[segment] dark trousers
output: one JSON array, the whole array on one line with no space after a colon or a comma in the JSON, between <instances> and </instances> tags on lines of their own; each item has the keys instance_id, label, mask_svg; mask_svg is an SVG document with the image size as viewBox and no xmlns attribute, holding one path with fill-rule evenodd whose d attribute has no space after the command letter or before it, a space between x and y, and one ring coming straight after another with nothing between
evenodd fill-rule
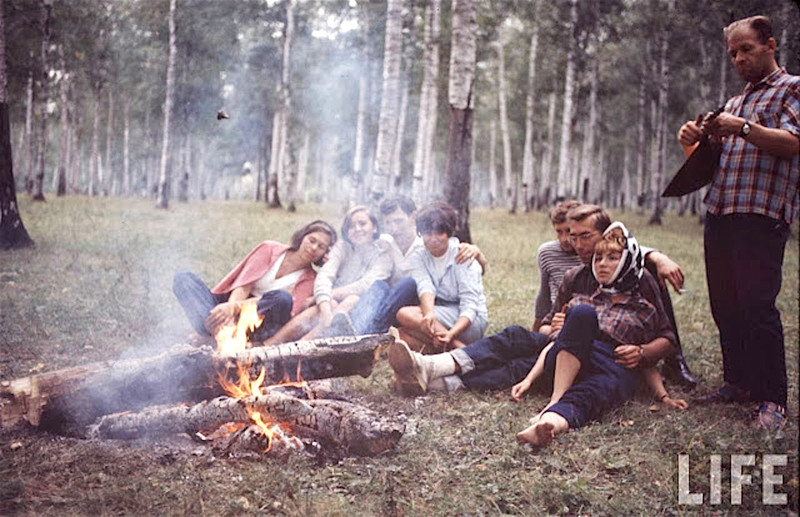
<instances>
[{"instance_id":1,"label":"dark trousers","mask_svg":"<svg viewBox=\"0 0 800 517\"><path fill-rule=\"evenodd\" d=\"M173 281L173 292L178 299L195 331L203 335L210 335L205 327L205 321L212 309L217 305L226 301L229 295L214 295L200 278L193 273L184 271L176 274ZM291 317L293 302L291 294L282 290L275 290L264 293L257 303L257 311L264 319L261 325L253 331L252 338L258 340L265 340L275 334Z\"/></svg>"},{"instance_id":2,"label":"dark trousers","mask_svg":"<svg viewBox=\"0 0 800 517\"><path fill-rule=\"evenodd\" d=\"M370 287L359 299L356 305L349 313L354 328L357 334L361 335L365 334L384 333L392 326L397 326L396 314L402 307L419 305L416 282L411 278L403 278L390 288L388 283L382 280L375 281Z\"/></svg>"},{"instance_id":3,"label":"dark trousers","mask_svg":"<svg viewBox=\"0 0 800 517\"><path fill-rule=\"evenodd\" d=\"M484 390L505 389L522 380L534 365L542 349L547 345L548 339L546 335L531 331L520 326L509 326L499 333L476 341L454 352L454 357L462 370L460 377L466 387L473 390ZM464 373L464 364L457 355L465 353L471 361L473 369Z\"/></svg>"},{"instance_id":4,"label":"dark trousers","mask_svg":"<svg viewBox=\"0 0 800 517\"><path fill-rule=\"evenodd\" d=\"M719 331L723 358L724 381L749 391L753 400L774 402L785 407L787 399L787 383L783 331L779 312L775 305L782 281L782 266L785 247L789 233L788 227L784 222L764 216L752 214L736 214L719 216L708 213L705 218L704 241L707 283L712 314Z\"/></svg>"},{"instance_id":5,"label":"dark trousers","mask_svg":"<svg viewBox=\"0 0 800 517\"><path fill-rule=\"evenodd\" d=\"M604 413L621 405L632 398L639 384L637 370L624 368L615 362L613 345L597 340L598 331L597 314L593 307L586 305L578 305L568 310L563 328L545 359L543 382L551 389L555 373L556 359L559 352L566 351L572 354L581 362L580 369L572 385L556 404L548 409L565 418L572 429L581 427L587 422L598 418Z\"/></svg>"}]
</instances>

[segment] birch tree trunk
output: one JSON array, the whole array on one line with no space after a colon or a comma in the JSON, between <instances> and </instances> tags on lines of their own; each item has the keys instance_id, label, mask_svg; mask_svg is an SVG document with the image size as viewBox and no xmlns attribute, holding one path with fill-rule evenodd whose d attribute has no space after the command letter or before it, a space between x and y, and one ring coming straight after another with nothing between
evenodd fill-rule
<instances>
[{"instance_id":1,"label":"birch tree trunk","mask_svg":"<svg viewBox=\"0 0 800 517\"><path fill-rule=\"evenodd\" d=\"M303 196L303 201L307 202L306 186L308 174L308 166L311 143L311 136L310 132L306 131L303 138L303 143L300 149L298 158L297 169L297 192Z\"/></svg>"},{"instance_id":2,"label":"birch tree trunk","mask_svg":"<svg viewBox=\"0 0 800 517\"><path fill-rule=\"evenodd\" d=\"M114 111L114 103L113 86L110 86L108 92L108 105L106 133L105 163L107 171L107 175L102 186L103 194L107 195L114 192L114 185L117 181L112 157L113 153L113 141L112 137L113 133Z\"/></svg>"},{"instance_id":3,"label":"birch tree trunk","mask_svg":"<svg viewBox=\"0 0 800 517\"><path fill-rule=\"evenodd\" d=\"M294 14L294 0L286 0L286 22L284 32L281 87L283 111L281 119L282 124L281 137L280 166L279 175L288 177L286 193L288 200L288 211L293 213L296 209L295 205L297 194L297 171L291 159L290 144L290 138L292 110L291 79L291 49L295 27Z\"/></svg>"},{"instance_id":4,"label":"birch tree trunk","mask_svg":"<svg viewBox=\"0 0 800 517\"><path fill-rule=\"evenodd\" d=\"M369 78L368 69L362 69L359 78L359 95L358 100L355 145L353 159L353 169L351 174L349 198L347 204L348 208L360 203L361 201L361 188L364 179L363 174L364 147L368 110L369 86Z\"/></svg>"},{"instance_id":5,"label":"birch tree trunk","mask_svg":"<svg viewBox=\"0 0 800 517\"><path fill-rule=\"evenodd\" d=\"M164 108L164 117L159 181L158 186L158 198L156 208L168 209L170 194L171 175L170 152L170 126L174 96L174 86L175 65L177 49L176 44L176 28L175 21L177 0L170 0L169 9L169 50Z\"/></svg>"},{"instance_id":6,"label":"birch tree trunk","mask_svg":"<svg viewBox=\"0 0 800 517\"><path fill-rule=\"evenodd\" d=\"M130 162L129 140L130 136L130 113L129 115L130 102L126 99L124 104L123 119L123 170L122 193L126 196L130 195L131 191Z\"/></svg>"},{"instance_id":7,"label":"birch tree trunk","mask_svg":"<svg viewBox=\"0 0 800 517\"><path fill-rule=\"evenodd\" d=\"M570 163L571 127L575 74L575 34L577 22L577 0L570 0L570 20L567 27L568 38L567 47L567 63L565 72L564 101L562 116L562 125L558 172L557 188L556 192L558 197L566 196L569 183Z\"/></svg>"},{"instance_id":8,"label":"birch tree trunk","mask_svg":"<svg viewBox=\"0 0 800 517\"><path fill-rule=\"evenodd\" d=\"M265 200L269 208L279 208L281 205L279 191L279 175L281 142L282 138L281 134L282 128L282 110L279 109L274 112L271 140L271 147Z\"/></svg>"},{"instance_id":9,"label":"birch tree trunk","mask_svg":"<svg viewBox=\"0 0 800 517\"><path fill-rule=\"evenodd\" d=\"M476 38L477 28L475 0L453 0L451 8L452 12L452 39L451 43L449 89L450 118L449 122L445 193L446 200L458 212L458 222L455 234L462 242L471 242L469 223L470 165L472 141L474 79L476 60Z\"/></svg>"},{"instance_id":10,"label":"birch tree trunk","mask_svg":"<svg viewBox=\"0 0 800 517\"><path fill-rule=\"evenodd\" d=\"M402 0L387 0L387 7L383 71L383 84L381 96L380 111L377 142L375 156L375 163L371 186L373 202L379 200L387 193L391 167L392 154L397 137L397 122L399 114L399 100L402 42Z\"/></svg>"},{"instance_id":11,"label":"birch tree trunk","mask_svg":"<svg viewBox=\"0 0 800 517\"><path fill-rule=\"evenodd\" d=\"M630 145L629 130L625 136L624 142L623 161L623 173L622 171L623 191L624 198L621 204L622 211L633 208L632 199L631 179L630 168L630 156L631 152Z\"/></svg>"},{"instance_id":12,"label":"birch tree trunk","mask_svg":"<svg viewBox=\"0 0 800 517\"><path fill-rule=\"evenodd\" d=\"M645 124L646 114L645 110L646 100L646 74L642 74L639 87L638 99L637 124L637 154L636 177L636 208L638 213L643 213L644 204L642 198L644 191L644 180L646 155L645 134Z\"/></svg>"},{"instance_id":13,"label":"birch tree trunk","mask_svg":"<svg viewBox=\"0 0 800 517\"><path fill-rule=\"evenodd\" d=\"M439 49L441 0L430 0L425 9L424 46L423 61L424 67L420 98L419 114L415 148L414 165L412 187L413 199L422 201L426 178L433 174L432 166L433 152L437 114L437 89L439 69Z\"/></svg>"},{"instance_id":14,"label":"birch tree trunk","mask_svg":"<svg viewBox=\"0 0 800 517\"><path fill-rule=\"evenodd\" d=\"M490 208L494 208L496 205L498 197L498 185L497 178L496 155L497 127L496 119L493 115L490 124L489 160L488 166L490 190L490 198L489 200Z\"/></svg>"},{"instance_id":15,"label":"birch tree trunk","mask_svg":"<svg viewBox=\"0 0 800 517\"><path fill-rule=\"evenodd\" d=\"M599 80L599 61L594 53L589 58L591 62L590 75L590 85L589 116L585 138L583 144L581 172L581 180L580 184L584 194L583 202L596 203L598 199L602 185L599 183L594 165L597 159L595 151L595 136L598 116L597 115L597 95ZM588 189L586 187L588 181Z\"/></svg>"},{"instance_id":16,"label":"birch tree trunk","mask_svg":"<svg viewBox=\"0 0 800 517\"><path fill-rule=\"evenodd\" d=\"M40 14L43 33L41 44L41 56L40 113L40 128L37 143L37 159L36 172L31 193L33 201L45 201L43 187L46 163L48 132L47 120L48 116L47 108L49 100L49 76L48 53L50 43L51 31L51 11L52 7L49 2L42 1Z\"/></svg>"},{"instance_id":17,"label":"birch tree trunk","mask_svg":"<svg viewBox=\"0 0 800 517\"><path fill-rule=\"evenodd\" d=\"M549 94L548 105L548 115L547 138L544 157L542 161L540 190L538 191L539 200L536 207L548 206L550 202L550 194L553 190L552 173L552 165L554 153L556 106L557 101L555 89Z\"/></svg>"},{"instance_id":18,"label":"birch tree trunk","mask_svg":"<svg viewBox=\"0 0 800 517\"><path fill-rule=\"evenodd\" d=\"M393 153L391 170L393 181L390 190L397 190L401 182L402 168L402 163L403 137L405 130L406 121L409 96L409 86L408 75L410 66L401 82L402 83L401 90L402 88L399 116L397 127L396 139Z\"/></svg>"},{"instance_id":19,"label":"birch tree trunk","mask_svg":"<svg viewBox=\"0 0 800 517\"><path fill-rule=\"evenodd\" d=\"M0 250L26 247L34 245L24 226L18 208L13 171L13 164L10 132L9 109L6 96L7 75L6 70L6 53L4 3L0 1Z\"/></svg>"},{"instance_id":20,"label":"birch tree trunk","mask_svg":"<svg viewBox=\"0 0 800 517\"><path fill-rule=\"evenodd\" d=\"M539 31L538 16L539 1L536 1L534 8L533 30L531 38L529 57L528 83L526 103L525 136L523 155L523 172L524 184L530 188L530 194L525 194L524 207L525 213L530 212L532 207L531 198L536 196L540 187L540 178L535 178L534 171L533 142L534 135L536 91L535 87L536 71L536 63L538 48Z\"/></svg>"},{"instance_id":21,"label":"birch tree trunk","mask_svg":"<svg viewBox=\"0 0 800 517\"><path fill-rule=\"evenodd\" d=\"M668 108L669 68L668 52L669 48L669 39L671 32L671 23L666 23L661 36L659 93L658 108L658 122L656 135L657 147L657 166L652 176L651 187L651 194L653 198L653 213L648 224L662 224L661 184L665 166L665 138ZM666 16L669 21L675 9L675 0L668 0Z\"/></svg>"},{"instance_id":22,"label":"birch tree trunk","mask_svg":"<svg viewBox=\"0 0 800 517\"><path fill-rule=\"evenodd\" d=\"M68 74L65 73L61 78L59 87L61 107L61 124L60 147L60 153L58 171L56 175L55 188L58 197L66 195L66 173L69 161L68 151L69 141L68 108ZM62 71L66 70L63 51L63 46L59 46L59 55L60 67Z\"/></svg>"},{"instance_id":23,"label":"birch tree trunk","mask_svg":"<svg viewBox=\"0 0 800 517\"><path fill-rule=\"evenodd\" d=\"M514 174L512 162L510 138L508 124L508 120L506 108L505 81L505 69L504 50L502 44L496 43L495 49L497 53L498 65L498 110L500 121L500 129L503 151L505 201L506 201L510 213L516 213L516 197L514 194Z\"/></svg>"},{"instance_id":24,"label":"birch tree trunk","mask_svg":"<svg viewBox=\"0 0 800 517\"><path fill-rule=\"evenodd\" d=\"M29 73L27 86L26 105L25 134L26 134L24 188L29 195L32 191L35 149L35 140L33 130L33 116L34 88L33 71L31 67ZM31 53L31 62L33 62L33 54Z\"/></svg>"}]
</instances>

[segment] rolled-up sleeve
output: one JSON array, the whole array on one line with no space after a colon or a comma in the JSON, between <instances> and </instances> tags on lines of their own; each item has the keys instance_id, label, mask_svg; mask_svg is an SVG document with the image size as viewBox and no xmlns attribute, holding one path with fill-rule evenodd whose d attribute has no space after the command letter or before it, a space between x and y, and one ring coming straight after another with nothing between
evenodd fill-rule
<instances>
[{"instance_id":1,"label":"rolled-up sleeve","mask_svg":"<svg viewBox=\"0 0 800 517\"><path fill-rule=\"evenodd\" d=\"M552 302L550 288L549 273L543 266L542 256L544 244L542 245L537 252L537 264L540 276L540 288L535 301L534 310L534 315L535 319L540 319L547 315L552 308Z\"/></svg>"},{"instance_id":2,"label":"rolled-up sleeve","mask_svg":"<svg viewBox=\"0 0 800 517\"><path fill-rule=\"evenodd\" d=\"M459 317L466 317L470 322L474 321L477 314L482 308L483 291L482 278L482 270L480 266L476 261L469 265L461 264L454 265L458 284L459 300Z\"/></svg>"}]
</instances>

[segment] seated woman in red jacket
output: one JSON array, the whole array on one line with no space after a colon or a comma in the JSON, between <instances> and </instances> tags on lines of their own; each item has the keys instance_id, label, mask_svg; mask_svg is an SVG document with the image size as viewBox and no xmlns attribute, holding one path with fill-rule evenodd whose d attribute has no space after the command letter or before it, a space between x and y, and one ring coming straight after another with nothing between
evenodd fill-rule
<instances>
[{"instance_id":1,"label":"seated woman in red jacket","mask_svg":"<svg viewBox=\"0 0 800 517\"><path fill-rule=\"evenodd\" d=\"M245 302L257 302L257 312L264 318L262 323L253 333L251 340L262 341L273 335L295 314L300 311L302 305L312 294L316 273L311 264L321 265L328 251L336 241L336 231L325 221L315 220L293 233L290 246L274 241L264 241L255 248L210 291L205 284L195 273L181 272L174 277L173 291L184 309L194 329L201 335L216 335L223 327L234 324Z\"/></svg>"}]
</instances>

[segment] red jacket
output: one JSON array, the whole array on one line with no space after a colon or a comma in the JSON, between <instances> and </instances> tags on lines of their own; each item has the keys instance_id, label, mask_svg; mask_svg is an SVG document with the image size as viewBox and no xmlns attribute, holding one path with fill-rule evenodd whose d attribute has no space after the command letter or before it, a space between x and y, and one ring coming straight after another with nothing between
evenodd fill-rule
<instances>
[{"instance_id":1,"label":"red jacket","mask_svg":"<svg viewBox=\"0 0 800 517\"><path fill-rule=\"evenodd\" d=\"M225 294L241 286L253 283L265 275L282 253L288 250L288 245L273 241L264 241L257 246L229 273L211 290L213 294ZM310 265L303 272L295 284L291 293L293 300L292 315L296 314L304 300L312 295L316 273Z\"/></svg>"}]
</instances>

